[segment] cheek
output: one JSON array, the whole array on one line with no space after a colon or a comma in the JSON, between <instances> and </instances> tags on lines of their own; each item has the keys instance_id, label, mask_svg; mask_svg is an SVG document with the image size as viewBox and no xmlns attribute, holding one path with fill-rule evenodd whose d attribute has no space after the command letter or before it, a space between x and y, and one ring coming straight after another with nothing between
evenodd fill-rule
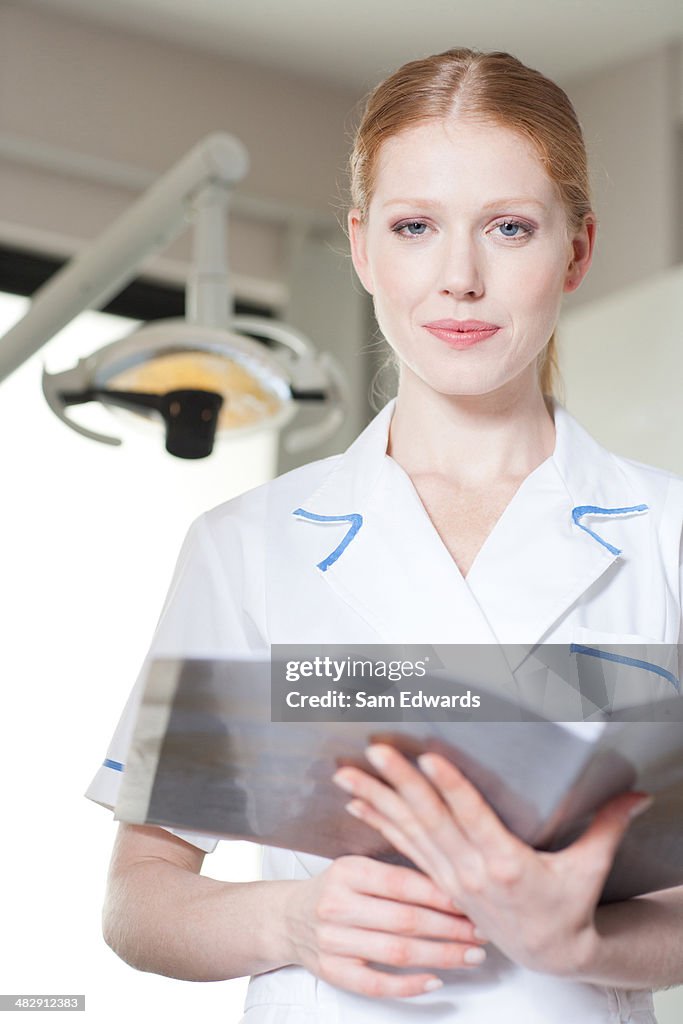
<instances>
[{"instance_id":1,"label":"cheek","mask_svg":"<svg viewBox=\"0 0 683 1024\"><path fill-rule=\"evenodd\" d=\"M549 253L546 259L533 259L522 261L516 266L514 275L508 276L505 287L510 303L511 314L545 321L549 317L553 318L557 316L563 292L563 286L566 269L565 264L558 259L556 253Z\"/></svg>"},{"instance_id":2,"label":"cheek","mask_svg":"<svg viewBox=\"0 0 683 1024\"><path fill-rule=\"evenodd\" d=\"M429 292L432 282L432 270L430 261L424 258L416 260L414 255L394 250L391 253L376 259L372 265L373 280L375 288L375 304L384 309L387 314L391 315L392 309L405 311L421 301Z\"/></svg>"}]
</instances>

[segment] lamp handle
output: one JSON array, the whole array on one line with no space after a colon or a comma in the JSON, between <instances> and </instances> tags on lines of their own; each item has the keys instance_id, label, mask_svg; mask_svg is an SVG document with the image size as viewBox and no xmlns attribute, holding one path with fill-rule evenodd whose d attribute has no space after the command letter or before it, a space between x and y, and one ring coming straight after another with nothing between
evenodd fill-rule
<instances>
[{"instance_id":1,"label":"lamp handle","mask_svg":"<svg viewBox=\"0 0 683 1024\"><path fill-rule=\"evenodd\" d=\"M56 416L72 429L86 437L109 445L118 446L122 444L122 440L116 437L99 433L88 429L66 414L66 406L61 395L65 393L71 393L84 392L93 385L89 369L89 358L84 358L79 360L76 366L60 373L50 374L43 366L42 381L42 390L48 404Z\"/></svg>"},{"instance_id":2,"label":"lamp handle","mask_svg":"<svg viewBox=\"0 0 683 1024\"><path fill-rule=\"evenodd\" d=\"M287 359L287 367L294 385L302 390L322 389L325 393L324 401L328 410L316 424L291 430L283 438L283 445L288 452L296 453L323 442L337 430L343 421L348 399L346 382L342 371L332 356L327 353L317 353L303 333L288 325L261 317L237 316L230 321L229 328L245 334L268 339L280 344L297 359Z\"/></svg>"}]
</instances>

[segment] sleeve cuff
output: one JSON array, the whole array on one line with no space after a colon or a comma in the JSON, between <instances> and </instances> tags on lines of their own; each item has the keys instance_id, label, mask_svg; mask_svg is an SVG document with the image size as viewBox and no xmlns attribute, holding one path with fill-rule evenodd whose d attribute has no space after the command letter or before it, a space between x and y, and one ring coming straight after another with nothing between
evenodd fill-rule
<instances>
[{"instance_id":1,"label":"sleeve cuff","mask_svg":"<svg viewBox=\"0 0 683 1024\"><path fill-rule=\"evenodd\" d=\"M107 759L99 769L85 793L85 797L113 811L115 807L123 773L123 764ZM216 837L194 832L188 832L164 826L154 826L160 827L207 853L213 853L220 839Z\"/></svg>"}]
</instances>

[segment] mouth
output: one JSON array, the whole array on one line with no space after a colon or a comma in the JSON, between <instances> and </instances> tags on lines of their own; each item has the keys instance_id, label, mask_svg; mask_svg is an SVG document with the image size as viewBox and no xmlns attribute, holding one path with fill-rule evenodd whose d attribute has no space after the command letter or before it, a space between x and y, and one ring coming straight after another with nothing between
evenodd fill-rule
<instances>
[{"instance_id":1,"label":"mouth","mask_svg":"<svg viewBox=\"0 0 683 1024\"><path fill-rule=\"evenodd\" d=\"M450 319L446 319L427 323L423 325L431 334L456 348L466 348L485 340L491 337L500 330L500 326L487 322L475 320L467 320L461 321Z\"/></svg>"}]
</instances>

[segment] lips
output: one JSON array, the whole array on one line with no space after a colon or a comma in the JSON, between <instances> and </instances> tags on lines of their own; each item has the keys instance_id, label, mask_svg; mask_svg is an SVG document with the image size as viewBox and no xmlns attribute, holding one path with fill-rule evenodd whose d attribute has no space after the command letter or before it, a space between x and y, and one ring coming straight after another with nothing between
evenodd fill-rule
<instances>
[{"instance_id":1,"label":"lips","mask_svg":"<svg viewBox=\"0 0 683 1024\"><path fill-rule=\"evenodd\" d=\"M476 320L463 320L446 319L428 323L424 325L425 327L461 333L466 333L482 331L490 331L499 329L498 325L488 322Z\"/></svg>"},{"instance_id":2,"label":"lips","mask_svg":"<svg viewBox=\"0 0 683 1024\"><path fill-rule=\"evenodd\" d=\"M497 324L476 320L464 320L445 319L427 323L423 325L431 334L455 348L466 348L492 337L501 328Z\"/></svg>"}]
</instances>

